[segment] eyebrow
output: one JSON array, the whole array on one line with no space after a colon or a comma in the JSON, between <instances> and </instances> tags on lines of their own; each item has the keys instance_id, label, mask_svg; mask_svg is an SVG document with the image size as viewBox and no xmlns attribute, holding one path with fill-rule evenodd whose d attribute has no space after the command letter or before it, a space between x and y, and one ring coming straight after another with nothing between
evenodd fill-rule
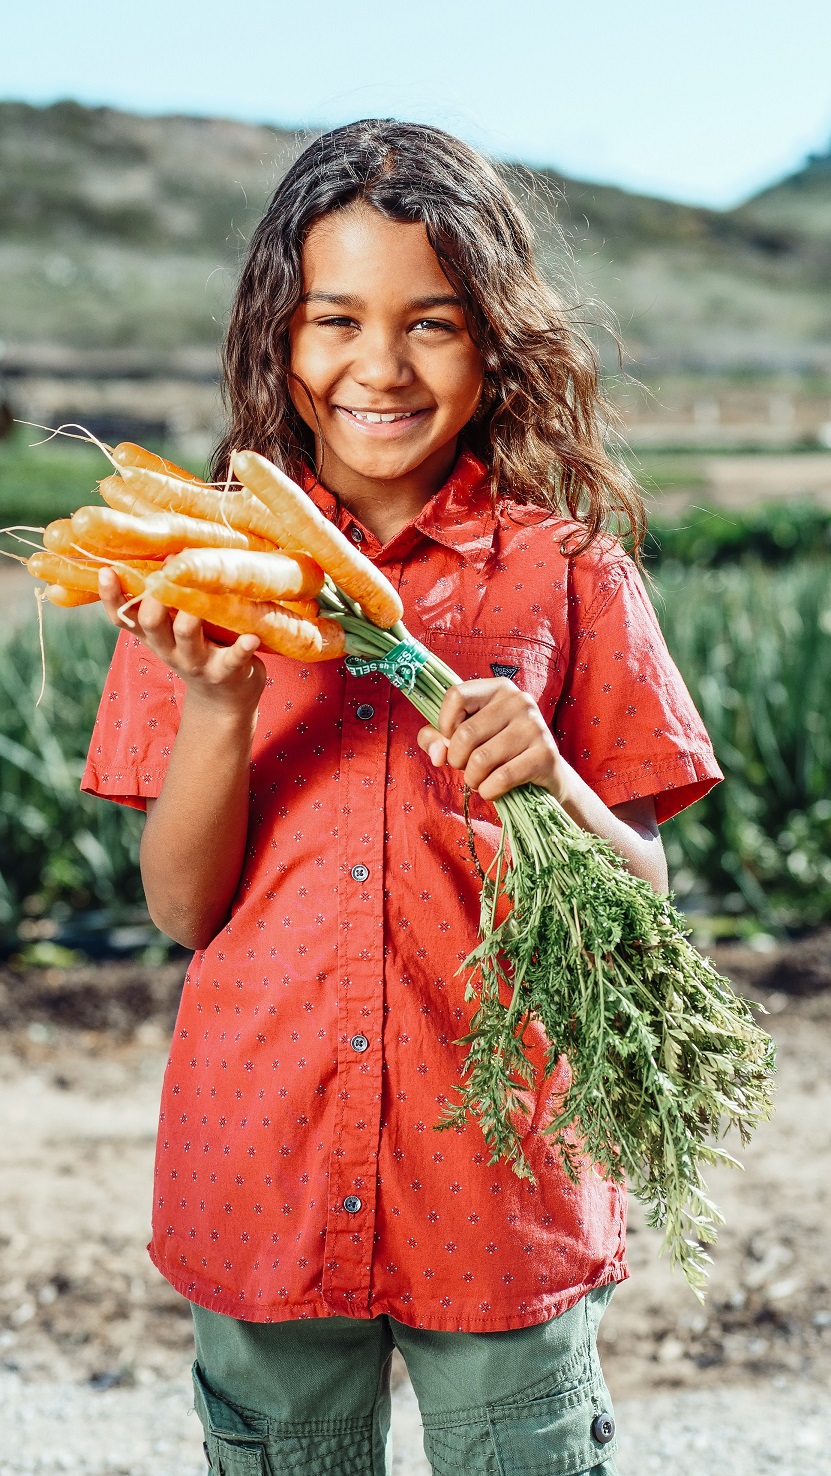
<instances>
[{"instance_id":1,"label":"eyebrow","mask_svg":"<svg viewBox=\"0 0 831 1476\"><path fill-rule=\"evenodd\" d=\"M301 299L301 303L326 303L334 305L357 308L365 305L364 300L354 295L314 291L303 295ZM445 306L461 308L461 300L454 294L441 294L413 299L405 305L407 311L425 310Z\"/></svg>"}]
</instances>

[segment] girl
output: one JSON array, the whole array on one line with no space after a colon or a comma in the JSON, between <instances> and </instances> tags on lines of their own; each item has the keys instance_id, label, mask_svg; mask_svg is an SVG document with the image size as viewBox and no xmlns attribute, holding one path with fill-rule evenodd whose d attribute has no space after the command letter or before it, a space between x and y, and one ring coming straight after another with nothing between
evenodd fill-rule
<instances>
[{"instance_id":1,"label":"girl","mask_svg":"<svg viewBox=\"0 0 831 1476\"><path fill-rule=\"evenodd\" d=\"M529 227L498 175L467 146L433 128L368 120L320 137L288 171L253 238L230 321L225 358L231 424L213 459L213 476L224 479L232 447L250 447L277 461L401 590L407 627L461 674L434 731L378 673L355 678L340 661L307 667L258 650L254 636L216 645L195 619L145 599L133 634L121 633L91 748L84 787L148 811L140 857L150 912L163 931L193 950L165 1081L157 1155L152 1260L193 1305L197 1353L194 1387L210 1465L218 1472L378 1473L388 1469L390 1352L402 1349L421 1405L427 1454L436 1473L614 1473L614 1423L594 1341L612 1287L625 1277L623 1193L587 1163L578 1186L569 1181L543 1133L567 1075L540 1082L522 1128L534 1184L489 1161L478 1126L434 1132L460 1067L469 1012L457 968L476 941L479 883L466 840L464 788L483 865L499 841L490 801L528 780L549 788L579 824L608 839L636 874L667 888L658 823L701 795L720 777L708 741L666 649L633 564L604 530L620 516L642 537L642 505L627 475L605 452L595 360L535 268ZM113 622L123 595L109 570L101 593Z\"/></svg>"}]
</instances>

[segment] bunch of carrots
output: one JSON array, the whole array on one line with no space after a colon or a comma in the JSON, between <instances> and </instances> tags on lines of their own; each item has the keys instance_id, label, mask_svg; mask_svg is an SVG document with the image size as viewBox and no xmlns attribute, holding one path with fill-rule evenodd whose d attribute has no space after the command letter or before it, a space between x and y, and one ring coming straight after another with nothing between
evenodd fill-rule
<instances>
[{"instance_id":1,"label":"bunch of carrots","mask_svg":"<svg viewBox=\"0 0 831 1476\"><path fill-rule=\"evenodd\" d=\"M733 1160L716 1141L731 1124L744 1140L772 1111L774 1048L750 1007L691 945L672 902L629 871L608 843L578 828L549 792L525 784L494 802L503 827L501 847L483 878L479 944L461 967L469 973L467 997L475 1002L462 1075L441 1126L478 1121L494 1160L504 1157L520 1176L532 1177L518 1128L534 1078L523 1040L529 1019L542 1022L549 1044L546 1074L564 1053L572 1069L571 1085L547 1130L568 1172L578 1178L584 1153L615 1181L626 1176L697 1295L703 1292L709 1258L705 1250L722 1218L706 1192L704 1167ZM459 678L405 630L398 592L281 471L255 452L239 451L231 458L235 484L211 486L133 444L107 451L115 471L99 484L105 506L88 506L42 530L44 547L27 560L29 572L48 583L46 598L64 607L94 601L100 567L113 567L131 604L146 594L205 620L209 629L258 635L264 648L307 662L343 657L354 674L378 669L400 688L425 719L436 727L444 695ZM503 895L511 902L507 915L497 905Z\"/></svg>"},{"instance_id":2,"label":"bunch of carrots","mask_svg":"<svg viewBox=\"0 0 831 1476\"><path fill-rule=\"evenodd\" d=\"M64 608L96 601L99 569L112 566L131 601L150 595L172 608L186 611L225 631L256 634L267 649L305 661L327 660L345 654L344 627L322 614L319 599L326 575L379 627L391 627L403 614L400 599L391 585L314 506L310 499L274 466L253 452L237 452L233 465L240 484L214 487L137 445L123 442L111 452L114 472L98 484L104 504L81 507L69 518L56 520L43 529L43 547L26 560L30 574L46 583L45 599Z\"/></svg>"}]
</instances>

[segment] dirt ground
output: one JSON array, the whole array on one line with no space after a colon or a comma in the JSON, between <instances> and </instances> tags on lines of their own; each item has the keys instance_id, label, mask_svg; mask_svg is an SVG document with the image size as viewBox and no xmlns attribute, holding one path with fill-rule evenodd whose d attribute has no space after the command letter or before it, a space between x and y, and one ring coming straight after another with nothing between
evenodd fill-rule
<instances>
[{"instance_id":1,"label":"dirt ground","mask_svg":"<svg viewBox=\"0 0 831 1476\"><path fill-rule=\"evenodd\" d=\"M0 1366L29 1378L83 1380L98 1388L132 1385L180 1374L190 1356L188 1307L165 1283L146 1258L157 1100L182 969L177 963L153 969L127 962L79 968L0 973ZM831 1374L831 1274L828 1268L828 1223L831 1216L831 1080L831 930L771 955L724 947L717 960L743 990L766 1006L779 1051L778 1110L742 1155L746 1172L717 1171L710 1184L727 1222L714 1253L711 1291L703 1308L657 1255L658 1237L634 1205L630 1233L632 1280L619 1289L603 1327L603 1354L612 1390L621 1397L787 1377L821 1379Z\"/></svg>"}]
</instances>

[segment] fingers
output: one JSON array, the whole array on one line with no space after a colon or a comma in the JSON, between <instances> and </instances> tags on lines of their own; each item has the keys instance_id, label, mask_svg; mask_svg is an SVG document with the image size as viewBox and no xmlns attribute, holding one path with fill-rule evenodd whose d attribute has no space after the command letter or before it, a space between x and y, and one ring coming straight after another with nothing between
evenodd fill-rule
<instances>
[{"instance_id":1,"label":"fingers","mask_svg":"<svg viewBox=\"0 0 831 1476\"><path fill-rule=\"evenodd\" d=\"M494 800L520 784L534 782L556 790L557 774L562 761L551 733L535 701L505 678L459 683L446 694L439 718L439 731L429 726L422 728L418 736L419 745L437 767L446 763L462 772L465 784L485 799Z\"/></svg>"},{"instance_id":2,"label":"fingers","mask_svg":"<svg viewBox=\"0 0 831 1476\"><path fill-rule=\"evenodd\" d=\"M547 788L552 788L552 776L559 758L552 740L548 742L541 738L526 743L506 729L503 744L484 753L478 749L472 756L465 770L465 782L485 800L494 800L522 784L535 783Z\"/></svg>"},{"instance_id":3,"label":"fingers","mask_svg":"<svg viewBox=\"0 0 831 1476\"><path fill-rule=\"evenodd\" d=\"M123 621L117 613L126 598L116 575L111 568L102 568L98 577L99 594L101 602L109 619L114 625L123 626Z\"/></svg>"},{"instance_id":4,"label":"fingers","mask_svg":"<svg viewBox=\"0 0 831 1476\"><path fill-rule=\"evenodd\" d=\"M252 657L261 644L259 638L251 634L247 634L238 637L232 646L214 647L216 654L215 658L217 667L223 674L232 675L252 668Z\"/></svg>"},{"instance_id":5,"label":"fingers","mask_svg":"<svg viewBox=\"0 0 831 1476\"><path fill-rule=\"evenodd\" d=\"M460 725L468 716L476 713L486 705L491 704L497 699L524 696L514 684L503 678L473 680L456 684L448 690L443 701L439 719L439 729L449 740Z\"/></svg>"},{"instance_id":6,"label":"fingers","mask_svg":"<svg viewBox=\"0 0 831 1476\"><path fill-rule=\"evenodd\" d=\"M442 767L447 761L447 741L434 727L427 725L420 730L417 736L417 740L421 749L427 753L434 767Z\"/></svg>"},{"instance_id":7,"label":"fingers","mask_svg":"<svg viewBox=\"0 0 831 1476\"><path fill-rule=\"evenodd\" d=\"M220 682L252 668L252 655L260 646L260 639L252 633L233 638L230 644L218 644L207 638L203 622L197 617L182 611L174 611L152 597L146 596L131 607L129 612L120 613L127 598L114 571L104 568L99 577L99 592L109 620L120 628L129 629L156 655L185 679L194 675L205 676L209 682Z\"/></svg>"},{"instance_id":8,"label":"fingers","mask_svg":"<svg viewBox=\"0 0 831 1476\"><path fill-rule=\"evenodd\" d=\"M512 724L538 721L543 722L537 706L531 698L504 678L461 683L447 692L439 717L439 730L448 740L447 761L454 767L466 769L473 753L487 744Z\"/></svg>"},{"instance_id":9,"label":"fingers","mask_svg":"<svg viewBox=\"0 0 831 1476\"><path fill-rule=\"evenodd\" d=\"M114 570L110 568L102 568L99 577L99 596L110 621L120 629L129 629L142 640L147 635L154 637L160 635L171 623L169 611L158 601L148 598L133 603L125 593ZM122 613L124 605L130 603L130 611Z\"/></svg>"}]
</instances>

